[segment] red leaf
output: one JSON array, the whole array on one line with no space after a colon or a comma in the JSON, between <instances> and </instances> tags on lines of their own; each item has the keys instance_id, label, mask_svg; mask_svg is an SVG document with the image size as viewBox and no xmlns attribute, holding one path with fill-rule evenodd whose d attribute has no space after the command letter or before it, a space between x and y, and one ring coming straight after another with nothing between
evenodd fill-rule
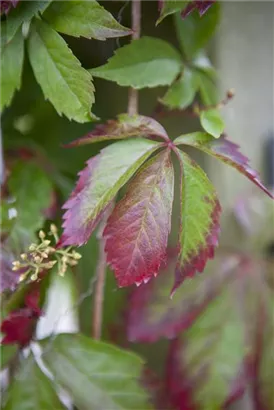
<instances>
[{"instance_id":1,"label":"red leaf","mask_svg":"<svg viewBox=\"0 0 274 410\"><path fill-rule=\"evenodd\" d=\"M121 187L128 181L140 166L161 144L141 138L128 141L119 141L110 145L102 150L96 157L90 159L87 163L87 167L79 173L79 179L75 189L68 200L63 207L66 211L63 217L63 221L64 232L59 242L59 246L74 245L80 246L86 243L97 224Z\"/></svg>"},{"instance_id":2,"label":"red leaf","mask_svg":"<svg viewBox=\"0 0 274 410\"><path fill-rule=\"evenodd\" d=\"M13 312L2 322L1 327L1 332L6 334L4 338L2 339L1 344L13 344L17 343L21 346L27 345L31 340L34 328L36 322L36 318L33 314L32 310L28 308L24 308Z\"/></svg>"},{"instance_id":3,"label":"red leaf","mask_svg":"<svg viewBox=\"0 0 274 410\"><path fill-rule=\"evenodd\" d=\"M64 146L67 147L74 147L94 143L100 141L110 140L125 139L136 137L142 137L161 138L165 140L169 139L165 130L162 125L152 118L139 115L130 116L126 114L119 115L117 120L110 120L103 124L98 125L90 132L86 135Z\"/></svg>"},{"instance_id":4,"label":"red leaf","mask_svg":"<svg viewBox=\"0 0 274 410\"><path fill-rule=\"evenodd\" d=\"M176 263L176 255L169 256L167 267L162 265L158 279L147 284L143 284L138 288L134 290L130 298L130 302L127 320L127 333L129 341L150 342L154 342L162 337L173 338L177 336L179 332L183 331L189 328L200 314L202 314L206 307L218 294L235 276L235 269L240 263L240 258L236 256L231 256L224 260L218 256L209 265L203 275L185 281L183 286L178 289L172 299L168 298L173 279L173 274Z\"/></svg>"},{"instance_id":5,"label":"red leaf","mask_svg":"<svg viewBox=\"0 0 274 410\"><path fill-rule=\"evenodd\" d=\"M215 2L217 0L200 0L198 1L191 1L187 6L182 12L181 15L183 19L187 17L190 14L196 9L198 10L200 16L203 16L207 11Z\"/></svg>"},{"instance_id":6,"label":"red leaf","mask_svg":"<svg viewBox=\"0 0 274 410\"><path fill-rule=\"evenodd\" d=\"M239 150L239 145L232 142L225 137L217 139L213 138L209 135L201 132L196 133L183 135L177 138L174 142L177 145L183 144L192 146L199 149L212 156L231 166L236 169L243 174L266 193L269 196L274 199L273 195L263 184L260 180L258 173L249 166L249 162L248 158L243 155Z\"/></svg>"},{"instance_id":7,"label":"red leaf","mask_svg":"<svg viewBox=\"0 0 274 410\"><path fill-rule=\"evenodd\" d=\"M118 203L108 221L104 233L106 244L107 261L114 270L119 286L128 286L135 283L139 285L143 282L147 282L153 275L157 276L161 262L165 262L168 237L170 231L174 184L174 173L169 150L166 150L151 159L148 163L144 165L129 186L126 196Z\"/></svg>"}]
</instances>

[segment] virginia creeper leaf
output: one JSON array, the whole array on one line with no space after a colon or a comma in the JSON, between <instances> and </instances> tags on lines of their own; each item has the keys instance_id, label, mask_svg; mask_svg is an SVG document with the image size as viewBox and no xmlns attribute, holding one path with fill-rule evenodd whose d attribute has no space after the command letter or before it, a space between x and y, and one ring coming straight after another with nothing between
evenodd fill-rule
<instances>
[{"instance_id":1,"label":"virginia creeper leaf","mask_svg":"<svg viewBox=\"0 0 274 410\"><path fill-rule=\"evenodd\" d=\"M67 147L71 147L89 144L91 143L108 140L125 139L141 136L142 137L159 137L164 139L168 139L167 133L160 123L159 123L152 118L139 115L130 116L127 114L120 114L117 120L110 120L105 124L96 125L93 130L83 137L76 140L66 145Z\"/></svg>"},{"instance_id":2,"label":"virginia creeper leaf","mask_svg":"<svg viewBox=\"0 0 274 410\"><path fill-rule=\"evenodd\" d=\"M268 191L266 187L262 183L259 178L259 174L249 166L249 162L248 158L243 155L239 150L239 146L236 144L230 141L225 137L223 137L217 140L212 138L209 134L198 132L196 133L183 135L178 137L174 142L177 145L183 144L192 146L199 149L212 156L231 166L237 170L244 175L260 188L268 195L272 198L274 198L272 193Z\"/></svg>"},{"instance_id":3,"label":"virginia creeper leaf","mask_svg":"<svg viewBox=\"0 0 274 410\"><path fill-rule=\"evenodd\" d=\"M21 83L21 78L23 65L24 55L24 40L22 34L19 29L18 31L11 41L5 45L1 45L1 112L4 106L9 106L12 100L15 91L20 89Z\"/></svg>"},{"instance_id":4,"label":"virginia creeper leaf","mask_svg":"<svg viewBox=\"0 0 274 410\"><path fill-rule=\"evenodd\" d=\"M29 22L32 18L45 10L49 5L51 0L44 1L20 1L16 8L10 11L9 15L7 19L4 34L4 41L9 42L13 37L24 22Z\"/></svg>"},{"instance_id":5,"label":"virginia creeper leaf","mask_svg":"<svg viewBox=\"0 0 274 410\"><path fill-rule=\"evenodd\" d=\"M164 0L163 3L162 8L161 6L160 16L157 21L156 24L157 25L166 17L169 15L176 13L183 10L186 6L187 5L187 1L179 0Z\"/></svg>"},{"instance_id":6,"label":"virginia creeper leaf","mask_svg":"<svg viewBox=\"0 0 274 410\"><path fill-rule=\"evenodd\" d=\"M130 34L131 30L124 27L117 22L110 13L101 6L94 0L90 1L68 1L52 2L52 3L43 16L54 29L62 33L77 37L82 36L88 38L94 38L100 40L104 40L108 38L125 36Z\"/></svg>"},{"instance_id":7,"label":"virginia creeper leaf","mask_svg":"<svg viewBox=\"0 0 274 410\"><path fill-rule=\"evenodd\" d=\"M212 72L203 72L199 71L201 72L196 72L196 74L198 78L199 86L199 90L201 98L202 103L206 106L212 105L216 105L217 104L219 99L219 95L218 90L213 77Z\"/></svg>"},{"instance_id":8,"label":"virginia creeper leaf","mask_svg":"<svg viewBox=\"0 0 274 410\"><path fill-rule=\"evenodd\" d=\"M219 110L215 109L212 109L208 110L203 110L200 114L200 118L201 124L205 131L209 134L218 139L224 130L225 125L220 115L220 114Z\"/></svg>"},{"instance_id":9,"label":"virginia creeper leaf","mask_svg":"<svg viewBox=\"0 0 274 410\"><path fill-rule=\"evenodd\" d=\"M28 48L30 60L35 76L43 91L45 98L49 100L54 106L59 115L64 114L70 119L80 122L88 122L96 117L90 112L91 106L94 101L94 89L91 76L81 65L60 35L56 32L47 24L37 19L31 26L31 30L28 44Z\"/></svg>"},{"instance_id":10,"label":"virginia creeper leaf","mask_svg":"<svg viewBox=\"0 0 274 410\"><path fill-rule=\"evenodd\" d=\"M169 357L168 380L170 392L170 396L176 395L176 401L180 403L180 393L182 394L181 399L181 406L176 408L184 408L182 399L185 399L186 389L189 394L189 398L195 410L217 410L222 408L233 387L233 383L236 375L240 372L245 354L245 350L241 319L236 308L237 304L237 298L231 294L230 290L226 290L211 302L203 313L188 330L179 336L179 340L175 340L171 346L171 352Z\"/></svg>"},{"instance_id":11,"label":"virginia creeper leaf","mask_svg":"<svg viewBox=\"0 0 274 410\"><path fill-rule=\"evenodd\" d=\"M43 342L47 350L43 358L48 367L53 374L57 382L64 388L68 390L79 410L90 409L107 410L105 409L126 410L148 409L146 394L139 385L143 364L141 359L136 355L100 341L93 340L80 334L61 334L55 338L54 342L49 341L50 347L47 349L47 343Z\"/></svg>"},{"instance_id":12,"label":"virginia creeper leaf","mask_svg":"<svg viewBox=\"0 0 274 410\"><path fill-rule=\"evenodd\" d=\"M17 346L11 345L2 345L1 343L0 348L0 350L1 366L0 365L1 370L8 366L8 365L11 360L15 355L17 351Z\"/></svg>"},{"instance_id":13,"label":"virginia creeper leaf","mask_svg":"<svg viewBox=\"0 0 274 410\"><path fill-rule=\"evenodd\" d=\"M208 0L210 1L204 0L199 0L197 1L190 1L186 8L185 8L181 14L181 15L183 19L185 18L196 9L198 10L200 17L202 17L212 5L217 0Z\"/></svg>"},{"instance_id":14,"label":"virginia creeper leaf","mask_svg":"<svg viewBox=\"0 0 274 410\"><path fill-rule=\"evenodd\" d=\"M221 208L214 187L207 177L203 170L183 152L177 151L181 167L181 175L182 179L181 186L181 224L179 238L180 253L175 276L175 282L173 292L187 276L193 276L197 271L202 273L208 258L213 258L214 254L214 248L218 245L219 223L219 219Z\"/></svg>"},{"instance_id":15,"label":"virginia creeper leaf","mask_svg":"<svg viewBox=\"0 0 274 410\"><path fill-rule=\"evenodd\" d=\"M19 409L22 410L45 409L64 410L65 406L60 401L52 383L40 369L36 363L34 358L32 355L22 361L19 370L8 389L7 396L7 401L4 407L4 410L15 410Z\"/></svg>"},{"instance_id":16,"label":"virginia creeper leaf","mask_svg":"<svg viewBox=\"0 0 274 410\"><path fill-rule=\"evenodd\" d=\"M194 11L191 15L184 19L181 18L180 14L175 14L175 21L177 36L181 46L182 51L188 59L192 59L197 53L200 50L205 46L210 38L214 32L218 24L220 15L220 5L217 3L211 7L205 15L201 18L197 10Z\"/></svg>"},{"instance_id":17,"label":"virginia creeper leaf","mask_svg":"<svg viewBox=\"0 0 274 410\"><path fill-rule=\"evenodd\" d=\"M142 38L131 42L130 44L120 48L116 51L115 55L109 59L108 63L100 67L89 70L94 76L115 82L122 86L129 86L138 89L149 87L155 87L161 85L170 85L181 70L181 57L177 50L173 48L170 44L160 39L149 37L142 37Z\"/></svg>"},{"instance_id":18,"label":"virginia creeper leaf","mask_svg":"<svg viewBox=\"0 0 274 410\"><path fill-rule=\"evenodd\" d=\"M182 76L169 88L167 92L161 100L162 103L172 109L177 108L184 109L192 103L194 99L197 89L198 85L196 75L194 72L186 68L185 68Z\"/></svg>"},{"instance_id":19,"label":"virginia creeper leaf","mask_svg":"<svg viewBox=\"0 0 274 410\"><path fill-rule=\"evenodd\" d=\"M165 262L168 237L170 231L174 184L174 172L170 157L170 152L167 150L155 156L141 168L139 172L130 184L125 196L116 206L107 223L104 233L106 240L106 246L107 260L113 269L119 286L128 286L135 283L138 285L143 282L147 282L153 276L157 275L161 263Z\"/></svg>"},{"instance_id":20,"label":"virginia creeper leaf","mask_svg":"<svg viewBox=\"0 0 274 410\"><path fill-rule=\"evenodd\" d=\"M61 239L62 245L81 245L86 242L94 229L106 208L110 203L120 189L132 176L140 166L161 144L156 142L139 138L126 141L119 141L103 149L99 155L90 159L87 163L87 167L79 173L80 178L71 196L64 206L67 210L64 215L64 232Z\"/></svg>"},{"instance_id":21,"label":"virginia creeper leaf","mask_svg":"<svg viewBox=\"0 0 274 410\"><path fill-rule=\"evenodd\" d=\"M217 256L207 266L203 275L192 278L187 278L184 283L175 293L172 299L169 297L173 282L173 274L176 264L176 255L171 254L169 258L167 266L162 265L157 280L142 285L133 291L130 299L127 334L130 341L149 342L154 342L162 337L172 338L176 337L179 333L189 328L204 311L209 303L222 291L235 276L235 270L238 266L240 262L240 258L233 256L229 256L225 259Z\"/></svg>"}]
</instances>

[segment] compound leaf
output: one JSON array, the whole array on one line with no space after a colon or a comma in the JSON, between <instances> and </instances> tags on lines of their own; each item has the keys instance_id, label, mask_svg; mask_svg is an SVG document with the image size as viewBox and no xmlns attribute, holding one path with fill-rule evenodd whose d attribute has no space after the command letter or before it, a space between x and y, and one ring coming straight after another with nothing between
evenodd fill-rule
<instances>
[{"instance_id":1,"label":"compound leaf","mask_svg":"<svg viewBox=\"0 0 274 410\"><path fill-rule=\"evenodd\" d=\"M218 139L224 130L225 125L220 115L220 114L219 110L215 109L211 109L207 110L203 110L200 115L200 118L201 124L205 131L209 134Z\"/></svg>"}]
</instances>

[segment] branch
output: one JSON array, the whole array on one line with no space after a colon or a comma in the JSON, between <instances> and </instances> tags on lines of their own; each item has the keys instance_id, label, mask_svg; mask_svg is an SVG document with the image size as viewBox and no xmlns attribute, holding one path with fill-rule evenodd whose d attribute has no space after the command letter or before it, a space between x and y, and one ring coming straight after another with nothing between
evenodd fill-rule
<instances>
[{"instance_id":1,"label":"branch","mask_svg":"<svg viewBox=\"0 0 274 410\"><path fill-rule=\"evenodd\" d=\"M131 11L132 15L132 28L133 32L132 36L132 40L135 40L140 38L141 25L141 0L132 0L132 7ZM129 89L128 102L128 114L130 115L134 115L138 113L138 91L132 88Z\"/></svg>"},{"instance_id":2,"label":"branch","mask_svg":"<svg viewBox=\"0 0 274 410\"><path fill-rule=\"evenodd\" d=\"M107 265L105 251L105 241L103 237L103 231L105 227L107 221L113 209L114 205L114 201L108 208L105 212L104 218L97 234L97 237L99 241L99 256L96 275L97 279L95 287L94 296L94 308L93 313L92 334L93 338L98 340L101 338L102 330L103 315L104 295L105 280L106 276Z\"/></svg>"}]
</instances>

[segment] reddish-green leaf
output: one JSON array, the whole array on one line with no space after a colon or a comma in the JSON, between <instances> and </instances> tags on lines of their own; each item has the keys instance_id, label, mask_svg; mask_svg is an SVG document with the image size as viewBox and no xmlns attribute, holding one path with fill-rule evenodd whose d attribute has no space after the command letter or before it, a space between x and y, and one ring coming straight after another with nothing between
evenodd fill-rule
<instances>
[{"instance_id":1,"label":"reddish-green leaf","mask_svg":"<svg viewBox=\"0 0 274 410\"><path fill-rule=\"evenodd\" d=\"M243 174L268 195L272 198L274 198L272 193L267 190L260 180L258 173L249 166L249 162L248 158L243 155L239 150L239 146L225 138L226 137L216 140L208 134L200 132L195 133L183 135L177 138L174 142L177 146L183 144L192 146L199 149L231 166L236 169Z\"/></svg>"},{"instance_id":2,"label":"reddish-green leaf","mask_svg":"<svg viewBox=\"0 0 274 410\"><path fill-rule=\"evenodd\" d=\"M107 223L104 233L106 240L107 261L114 270L119 286L127 286L134 283L138 285L149 280L153 276L157 275L161 263L165 262L168 237L170 231L174 184L174 174L169 149L150 159L148 163L144 165L129 186L126 195L117 205Z\"/></svg>"},{"instance_id":3,"label":"reddish-green leaf","mask_svg":"<svg viewBox=\"0 0 274 410\"><path fill-rule=\"evenodd\" d=\"M110 120L103 124L97 125L93 130L83 137L76 140L66 145L67 147L71 147L89 144L102 141L109 140L126 139L134 137L149 137L153 138L158 137L167 140L168 137L166 132L162 125L152 118L139 115L131 116L127 114L120 114L116 120Z\"/></svg>"},{"instance_id":4,"label":"reddish-green leaf","mask_svg":"<svg viewBox=\"0 0 274 410\"><path fill-rule=\"evenodd\" d=\"M63 207L67 210L64 215L64 232L61 239L62 245L81 245L86 242L106 209L122 186L127 182L142 164L161 144L150 140L140 138L127 141L119 141L103 149L99 155L90 159L87 163L87 167L79 173L80 177L76 186L69 199Z\"/></svg>"},{"instance_id":5,"label":"reddish-green leaf","mask_svg":"<svg viewBox=\"0 0 274 410\"><path fill-rule=\"evenodd\" d=\"M188 330L180 335L179 340L172 343L169 359L168 375L169 393L178 402L177 408L183 409L183 401L188 393L188 402L194 407L188 407L194 410L202 410L206 409L215 410L221 409L230 395L235 389L235 380L242 370L245 348L242 322L237 310L237 296L227 288L209 304L203 313Z\"/></svg>"},{"instance_id":6,"label":"reddish-green leaf","mask_svg":"<svg viewBox=\"0 0 274 410\"><path fill-rule=\"evenodd\" d=\"M162 266L159 276L156 280L146 284L142 284L139 288L135 289L130 299L128 321L127 328L129 341L153 342L162 337L173 338L180 332L189 328L200 314L202 314L206 307L216 296L235 276L235 270L240 262L240 258L236 256L230 256L225 259L217 257L207 265L206 270L202 275L186 279L183 285L175 293L172 299L170 297L170 290L172 286L174 272L176 264L176 258L172 250L167 266Z\"/></svg>"},{"instance_id":7,"label":"reddish-green leaf","mask_svg":"<svg viewBox=\"0 0 274 410\"><path fill-rule=\"evenodd\" d=\"M197 271L202 272L208 259L214 257L214 248L218 245L219 223L219 219L221 208L214 187L203 170L186 154L178 150L176 152L180 161L182 182L181 183L181 224L179 238L179 242L180 252L175 277L174 291L187 276L193 276Z\"/></svg>"}]
</instances>

